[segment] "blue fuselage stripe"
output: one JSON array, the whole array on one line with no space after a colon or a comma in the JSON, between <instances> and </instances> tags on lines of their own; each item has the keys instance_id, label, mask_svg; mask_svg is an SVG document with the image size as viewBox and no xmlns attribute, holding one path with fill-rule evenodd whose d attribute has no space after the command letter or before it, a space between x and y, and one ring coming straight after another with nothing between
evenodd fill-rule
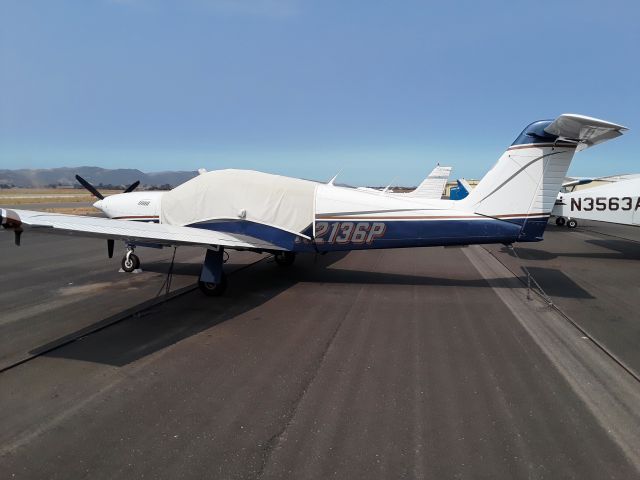
<instances>
[{"instance_id":1,"label":"blue fuselage stripe","mask_svg":"<svg viewBox=\"0 0 640 480\"><path fill-rule=\"evenodd\" d=\"M362 249L397 248L427 246L524 242L540 241L547 224L548 216L499 219L490 218L418 220L362 219L358 220L348 219L317 220L315 224L315 240L309 240L277 228L247 221L212 221L190 225L193 227L247 235L293 251L332 251ZM310 225L302 234L312 238L314 232Z\"/></svg>"}]
</instances>

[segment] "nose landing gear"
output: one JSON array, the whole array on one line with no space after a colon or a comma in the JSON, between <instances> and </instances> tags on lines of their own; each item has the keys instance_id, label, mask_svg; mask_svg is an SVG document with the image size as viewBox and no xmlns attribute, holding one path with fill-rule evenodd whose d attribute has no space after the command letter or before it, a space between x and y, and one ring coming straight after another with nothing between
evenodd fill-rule
<instances>
[{"instance_id":1,"label":"nose landing gear","mask_svg":"<svg viewBox=\"0 0 640 480\"><path fill-rule=\"evenodd\" d=\"M127 252L123 258L121 262L121 267L124 272L131 273L135 270L140 268L140 260L138 256L134 254L134 246L127 246Z\"/></svg>"}]
</instances>

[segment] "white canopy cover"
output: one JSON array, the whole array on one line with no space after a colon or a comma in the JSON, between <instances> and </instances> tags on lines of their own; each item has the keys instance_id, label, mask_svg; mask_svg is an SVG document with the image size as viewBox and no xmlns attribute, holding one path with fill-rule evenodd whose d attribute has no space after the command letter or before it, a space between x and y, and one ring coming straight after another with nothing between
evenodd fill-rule
<instances>
[{"instance_id":1,"label":"white canopy cover","mask_svg":"<svg viewBox=\"0 0 640 480\"><path fill-rule=\"evenodd\" d=\"M160 223L183 226L213 220L245 220L273 226L289 232L299 233L314 221L314 203L316 182L247 170L228 169L208 172L197 176L163 195L161 202Z\"/></svg>"}]
</instances>

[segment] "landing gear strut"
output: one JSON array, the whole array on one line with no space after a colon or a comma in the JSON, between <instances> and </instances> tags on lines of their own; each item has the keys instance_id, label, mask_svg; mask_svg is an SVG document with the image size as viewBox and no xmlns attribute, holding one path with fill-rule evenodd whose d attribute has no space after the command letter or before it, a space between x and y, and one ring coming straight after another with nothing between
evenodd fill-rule
<instances>
[{"instance_id":1,"label":"landing gear strut","mask_svg":"<svg viewBox=\"0 0 640 480\"><path fill-rule=\"evenodd\" d=\"M140 267L140 260L138 256L134 254L134 247L129 245L127 248L127 252L123 258L121 262L121 266L123 270L128 273L132 272Z\"/></svg>"},{"instance_id":2,"label":"landing gear strut","mask_svg":"<svg viewBox=\"0 0 640 480\"><path fill-rule=\"evenodd\" d=\"M227 285L226 275L223 270L224 256L223 247L216 250L207 250L204 263L203 264L198 284L201 291L208 296L220 296L225 292Z\"/></svg>"},{"instance_id":3,"label":"landing gear strut","mask_svg":"<svg viewBox=\"0 0 640 480\"><path fill-rule=\"evenodd\" d=\"M276 264L282 267L287 267L292 265L295 261L295 256L296 256L294 252L277 252L274 257Z\"/></svg>"}]
</instances>

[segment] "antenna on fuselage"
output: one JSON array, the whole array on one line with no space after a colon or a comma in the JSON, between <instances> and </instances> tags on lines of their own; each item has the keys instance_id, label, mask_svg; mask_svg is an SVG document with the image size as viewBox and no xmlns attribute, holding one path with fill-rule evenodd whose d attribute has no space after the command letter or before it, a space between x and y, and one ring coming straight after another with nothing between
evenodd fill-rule
<instances>
[{"instance_id":1,"label":"antenna on fuselage","mask_svg":"<svg viewBox=\"0 0 640 480\"><path fill-rule=\"evenodd\" d=\"M331 178L331 180L326 184L329 185L333 186L335 185L335 181L342 172L343 170L342 168L335 176Z\"/></svg>"},{"instance_id":2,"label":"antenna on fuselage","mask_svg":"<svg viewBox=\"0 0 640 480\"><path fill-rule=\"evenodd\" d=\"M390 183L383 189L382 193L387 193L391 186L395 181L397 177L394 177Z\"/></svg>"}]
</instances>

